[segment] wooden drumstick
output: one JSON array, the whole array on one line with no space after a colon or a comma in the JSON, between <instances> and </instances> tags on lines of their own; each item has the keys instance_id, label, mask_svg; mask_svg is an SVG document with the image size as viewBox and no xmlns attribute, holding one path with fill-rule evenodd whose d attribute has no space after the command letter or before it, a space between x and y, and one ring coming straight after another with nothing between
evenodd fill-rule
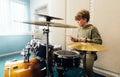
<instances>
[{"instance_id":1,"label":"wooden drumstick","mask_svg":"<svg viewBox=\"0 0 120 77\"><path fill-rule=\"evenodd\" d=\"M71 35L66 35L66 36L70 37L74 37Z\"/></svg>"}]
</instances>

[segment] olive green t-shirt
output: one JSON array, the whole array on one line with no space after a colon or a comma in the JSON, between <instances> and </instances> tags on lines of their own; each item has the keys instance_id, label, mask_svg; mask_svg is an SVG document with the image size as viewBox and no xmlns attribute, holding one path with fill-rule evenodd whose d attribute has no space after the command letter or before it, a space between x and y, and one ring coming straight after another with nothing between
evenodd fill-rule
<instances>
[{"instance_id":1,"label":"olive green t-shirt","mask_svg":"<svg viewBox=\"0 0 120 77\"><path fill-rule=\"evenodd\" d=\"M102 40L97 28L91 24L87 24L87 25L84 26L86 27L81 27L78 29L77 38L78 38L82 37L91 39L92 44L93 43L102 44Z\"/></svg>"}]
</instances>

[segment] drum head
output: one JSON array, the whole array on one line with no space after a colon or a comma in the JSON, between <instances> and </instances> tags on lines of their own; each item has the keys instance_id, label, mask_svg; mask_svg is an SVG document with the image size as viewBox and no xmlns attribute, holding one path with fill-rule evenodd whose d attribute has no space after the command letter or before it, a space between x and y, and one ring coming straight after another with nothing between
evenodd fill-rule
<instances>
[{"instance_id":1,"label":"drum head","mask_svg":"<svg viewBox=\"0 0 120 77\"><path fill-rule=\"evenodd\" d=\"M79 52L75 51L68 51L64 50L60 50L53 53L57 55L58 55L59 58L67 58L65 57L69 58L68 57L76 58L74 57L79 57Z\"/></svg>"}]
</instances>

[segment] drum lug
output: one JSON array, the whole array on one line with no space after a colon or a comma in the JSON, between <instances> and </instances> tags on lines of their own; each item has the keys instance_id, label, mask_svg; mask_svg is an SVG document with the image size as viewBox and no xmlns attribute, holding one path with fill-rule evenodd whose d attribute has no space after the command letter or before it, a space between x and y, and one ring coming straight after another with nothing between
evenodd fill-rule
<instances>
[{"instance_id":1,"label":"drum lug","mask_svg":"<svg viewBox=\"0 0 120 77\"><path fill-rule=\"evenodd\" d=\"M17 69L19 67L17 66L13 66L13 69Z\"/></svg>"},{"instance_id":2,"label":"drum lug","mask_svg":"<svg viewBox=\"0 0 120 77\"><path fill-rule=\"evenodd\" d=\"M46 67L45 67L40 70L42 71L46 70Z\"/></svg>"}]
</instances>

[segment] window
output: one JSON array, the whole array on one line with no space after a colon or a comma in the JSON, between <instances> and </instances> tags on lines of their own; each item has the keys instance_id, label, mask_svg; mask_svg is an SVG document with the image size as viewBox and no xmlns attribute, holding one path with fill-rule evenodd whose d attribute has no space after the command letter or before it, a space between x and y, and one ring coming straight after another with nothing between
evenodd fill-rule
<instances>
[{"instance_id":1,"label":"window","mask_svg":"<svg viewBox=\"0 0 120 77\"><path fill-rule=\"evenodd\" d=\"M0 35L9 35L18 34L22 34L28 31L29 31L29 26L30 25L26 24L19 22L16 21L28 21L29 19L29 0L0 0Z\"/></svg>"}]
</instances>

